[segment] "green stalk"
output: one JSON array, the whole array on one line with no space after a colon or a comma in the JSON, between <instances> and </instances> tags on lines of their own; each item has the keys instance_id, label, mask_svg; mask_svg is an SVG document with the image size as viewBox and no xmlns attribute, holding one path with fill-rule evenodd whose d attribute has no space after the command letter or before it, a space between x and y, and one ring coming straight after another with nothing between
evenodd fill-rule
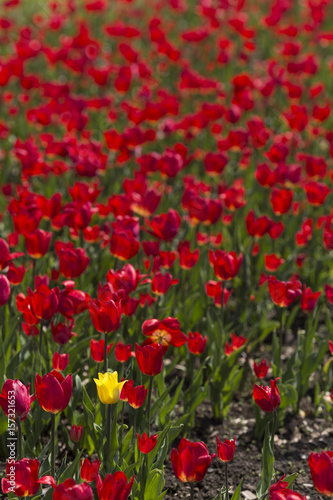
<instances>
[{"instance_id":1,"label":"green stalk","mask_svg":"<svg viewBox=\"0 0 333 500\"><path fill-rule=\"evenodd\" d=\"M55 475L55 429L55 418L56 418L55 414L52 413L51 416L51 474L53 478Z\"/></svg>"},{"instance_id":2,"label":"green stalk","mask_svg":"<svg viewBox=\"0 0 333 500\"><path fill-rule=\"evenodd\" d=\"M278 367L278 371L277 369L278 376L281 376L281 370L282 372L281 363L282 365L281 360L283 343L284 323L284 317L283 310L281 310L280 321L280 326L279 345L279 350Z\"/></svg>"},{"instance_id":3,"label":"green stalk","mask_svg":"<svg viewBox=\"0 0 333 500\"><path fill-rule=\"evenodd\" d=\"M106 467L107 472L110 464L110 460L111 440L111 433L112 417L111 419L112 407L110 403L108 406L107 404L107 411L106 436L107 438L106 443L104 460Z\"/></svg>"},{"instance_id":4,"label":"green stalk","mask_svg":"<svg viewBox=\"0 0 333 500\"><path fill-rule=\"evenodd\" d=\"M272 415L272 425L271 438L271 442L272 452L274 448L274 439L276 431L277 421L277 414L276 410L275 410Z\"/></svg>"},{"instance_id":5,"label":"green stalk","mask_svg":"<svg viewBox=\"0 0 333 500\"><path fill-rule=\"evenodd\" d=\"M39 341L39 345L40 363L40 373L42 377L43 365L43 321L41 318L40 322Z\"/></svg>"},{"instance_id":6,"label":"green stalk","mask_svg":"<svg viewBox=\"0 0 333 500\"><path fill-rule=\"evenodd\" d=\"M18 453L17 451L18 456L18 460L21 460L23 457L23 441L22 430L21 421L19 417L15 419L17 420L16 421L18 429Z\"/></svg>"},{"instance_id":7,"label":"green stalk","mask_svg":"<svg viewBox=\"0 0 333 500\"><path fill-rule=\"evenodd\" d=\"M225 462L225 468L226 484L226 500L229 500L229 495L228 478L228 462Z\"/></svg>"},{"instance_id":8,"label":"green stalk","mask_svg":"<svg viewBox=\"0 0 333 500\"><path fill-rule=\"evenodd\" d=\"M224 339L224 291L225 291L224 287L224 283L222 280L222 286L221 305L221 334L219 338L218 351L218 362L220 362L222 351L222 346Z\"/></svg>"},{"instance_id":9,"label":"green stalk","mask_svg":"<svg viewBox=\"0 0 333 500\"><path fill-rule=\"evenodd\" d=\"M147 427L148 425L147 434L149 438L150 436L150 425L151 407L151 398L152 392L153 378L151 375L149 383L149 387L147 403Z\"/></svg>"},{"instance_id":10,"label":"green stalk","mask_svg":"<svg viewBox=\"0 0 333 500\"><path fill-rule=\"evenodd\" d=\"M191 494L191 500L194 500L194 486L193 482L190 482Z\"/></svg>"},{"instance_id":11,"label":"green stalk","mask_svg":"<svg viewBox=\"0 0 333 500\"><path fill-rule=\"evenodd\" d=\"M107 351L107 334L105 334L104 339L104 373L106 373L108 368Z\"/></svg>"}]
</instances>

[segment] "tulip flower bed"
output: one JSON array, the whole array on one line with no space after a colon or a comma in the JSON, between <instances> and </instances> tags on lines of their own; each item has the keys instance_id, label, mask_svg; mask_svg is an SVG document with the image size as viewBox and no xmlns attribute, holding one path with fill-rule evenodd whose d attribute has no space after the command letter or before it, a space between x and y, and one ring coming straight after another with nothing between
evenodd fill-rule
<instances>
[{"instance_id":1,"label":"tulip flower bed","mask_svg":"<svg viewBox=\"0 0 333 500\"><path fill-rule=\"evenodd\" d=\"M333 266L333 214L332 210L333 154L332 76L333 72L333 3L328 0L275 0L261 3L248 0L2 0L0 7L0 444L2 494L10 499L158 500L176 498L223 500L305 500L333 496Z\"/></svg>"}]
</instances>

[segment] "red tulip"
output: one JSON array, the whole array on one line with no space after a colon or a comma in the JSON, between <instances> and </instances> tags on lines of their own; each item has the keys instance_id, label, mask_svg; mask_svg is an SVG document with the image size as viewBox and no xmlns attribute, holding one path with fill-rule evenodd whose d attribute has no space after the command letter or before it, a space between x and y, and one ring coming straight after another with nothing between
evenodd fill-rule
<instances>
[{"instance_id":1,"label":"red tulip","mask_svg":"<svg viewBox=\"0 0 333 500\"><path fill-rule=\"evenodd\" d=\"M90 344L90 350L91 356L93 360L99 363L103 361L104 361L104 354L105 340L102 339L98 341L91 339ZM110 343L112 344L107 345L107 355L108 355L114 343Z\"/></svg>"},{"instance_id":2,"label":"red tulip","mask_svg":"<svg viewBox=\"0 0 333 500\"><path fill-rule=\"evenodd\" d=\"M153 342L161 344L165 353L168 348L169 344L176 347L180 347L187 342L187 338L185 334L180 331L180 323L176 318L168 317L163 320L153 319L147 320L143 322L142 329L142 333L149 338L143 345Z\"/></svg>"},{"instance_id":3,"label":"red tulip","mask_svg":"<svg viewBox=\"0 0 333 500\"><path fill-rule=\"evenodd\" d=\"M118 361L123 363L128 361L131 356L134 355L131 344L125 345L120 341L116 344L115 349L115 356L117 360Z\"/></svg>"},{"instance_id":4,"label":"red tulip","mask_svg":"<svg viewBox=\"0 0 333 500\"><path fill-rule=\"evenodd\" d=\"M184 269L188 270L193 268L197 262L199 258L199 249L197 249L192 252L191 253L190 246L190 242L187 241L179 243L178 247L180 266L183 270Z\"/></svg>"},{"instance_id":5,"label":"red tulip","mask_svg":"<svg viewBox=\"0 0 333 500\"><path fill-rule=\"evenodd\" d=\"M29 393L30 383L26 387L20 380L14 379L16 380L7 379L3 386L2 391L0 395L0 405L2 409L7 416L9 412L12 413L15 409L15 418L20 418L20 420L24 420L27 416L30 408L31 403L36 399L36 396L30 396Z\"/></svg>"},{"instance_id":6,"label":"red tulip","mask_svg":"<svg viewBox=\"0 0 333 500\"><path fill-rule=\"evenodd\" d=\"M191 353L197 355L202 354L205 349L207 341L207 337L203 337L199 332L189 332L188 337L188 348Z\"/></svg>"},{"instance_id":7,"label":"red tulip","mask_svg":"<svg viewBox=\"0 0 333 500\"><path fill-rule=\"evenodd\" d=\"M235 452L235 443L236 437L232 440L225 439L224 442L220 441L218 437L216 435L217 443L217 454L219 459L223 462L228 462L232 460L234 456Z\"/></svg>"},{"instance_id":8,"label":"red tulip","mask_svg":"<svg viewBox=\"0 0 333 500\"><path fill-rule=\"evenodd\" d=\"M65 379L60 372L54 370L48 374L41 377L37 374L35 380L35 387L39 404L45 411L56 414L64 410L68 405L72 392L72 377L70 373Z\"/></svg>"},{"instance_id":9,"label":"red tulip","mask_svg":"<svg viewBox=\"0 0 333 500\"><path fill-rule=\"evenodd\" d=\"M83 481L90 482L94 481L97 478L101 462L97 459L90 463L89 459L85 458L83 465L82 462L82 458L81 461L81 465L80 476Z\"/></svg>"},{"instance_id":10,"label":"red tulip","mask_svg":"<svg viewBox=\"0 0 333 500\"><path fill-rule=\"evenodd\" d=\"M161 344L153 343L152 344L140 347L138 344L135 344L135 350L136 358L139 368L142 373L146 375L153 376L158 374L162 371L163 363L163 350Z\"/></svg>"},{"instance_id":11,"label":"red tulip","mask_svg":"<svg viewBox=\"0 0 333 500\"><path fill-rule=\"evenodd\" d=\"M152 234L159 239L165 241L171 241L177 234L181 223L181 219L178 213L173 209L169 209L168 213L164 213L154 217L151 221Z\"/></svg>"},{"instance_id":12,"label":"red tulip","mask_svg":"<svg viewBox=\"0 0 333 500\"><path fill-rule=\"evenodd\" d=\"M301 309L305 311L306 312L312 312L315 307L318 299L321 294L321 292L320 291L316 292L312 292L311 288L310 287L306 288L306 285L304 285L302 294L301 299Z\"/></svg>"},{"instance_id":13,"label":"red tulip","mask_svg":"<svg viewBox=\"0 0 333 500\"><path fill-rule=\"evenodd\" d=\"M134 475L128 483L126 475L122 471L118 471L113 474L107 474L105 477L104 482L98 474L96 481L97 492L99 500L127 500L130 494L134 479Z\"/></svg>"},{"instance_id":14,"label":"red tulip","mask_svg":"<svg viewBox=\"0 0 333 500\"><path fill-rule=\"evenodd\" d=\"M329 345L329 348L332 355L333 357L333 341L331 340L328 341Z\"/></svg>"},{"instance_id":15,"label":"red tulip","mask_svg":"<svg viewBox=\"0 0 333 500\"><path fill-rule=\"evenodd\" d=\"M83 248L74 248L73 243L64 243L59 241L55 243L55 250L59 258L60 273L68 279L77 278L85 271L89 264L90 260Z\"/></svg>"},{"instance_id":16,"label":"red tulip","mask_svg":"<svg viewBox=\"0 0 333 500\"><path fill-rule=\"evenodd\" d=\"M312 478L315 488L321 493L329 497L333 497L333 451L326 451L328 452L315 453L311 453L308 459L308 463L310 468Z\"/></svg>"},{"instance_id":17,"label":"red tulip","mask_svg":"<svg viewBox=\"0 0 333 500\"><path fill-rule=\"evenodd\" d=\"M70 478L61 483L55 488L52 499L55 500L77 500L78 498L81 500L93 500L93 491L91 487L86 483L78 484L71 478Z\"/></svg>"},{"instance_id":18,"label":"red tulip","mask_svg":"<svg viewBox=\"0 0 333 500\"><path fill-rule=\"evenodd\" d=\"M45 231L41 229L36 229L30 233L24 233L25 243L26 248L27 252L32 258L37 259L45 255L48 251L52 235L52 233Z\"/></svg>"},{"instance_id":19,"label":"red tulip","mask_svg":"<svg viewBox=\"0 0 333 500\"><path fill-rule=\"evenodd\" d=\"M143 433L142 437L141 435L137 434L138 446L140 450L143 454L147 454L154 449L155 446L157 442L158 434L155 434L149 437L148 437L146 433Z\"/></svg>"},{"instance_id":20,"label":"red tulip","mask_svg":"<svg viewBox=\"0 0 333 500\"><path fill-rule=\"evenodd\" d=\"M306 497L288 488L288 481L283 481L285 474L281 479L271 486L269 490L269 499L272 500L306 500Z\"/></svg>"},{"instance_id":21,"label":"red tulip","mask_svg":"<svg viewBox=\"0 0 333 500\"><path fill-rule=\"evenodd\" d=\"M270 363L267 364L265 359L263 359L258 365L255 361L253 366L254 372L257 378L262 379L266 377L268 370L270 366Z\"/></svg>"},{"instance_id":22,"label":"red tulip","mask_svg":"<svg viewBox=\"0 0 333 500\"><path fill-rule=\"evenodd\" d=\"M55 489L56 484L52 476L44 476L38 479L40 462L36 459L32 459L24 458L23 459L15 462L10 459L7 462L7 466L6 470L7 478L2 479L1 484L3 495L12 492L19 497L23 497L36 495L39 490L41 484L51 485Z\"/></svg>"},{"instance_id":23,"label":"red tulip","mask_svg":"<svg viewBox=\"0 0 333 500\"><path fill-rule=\"evenodd\" d=\"M124 384L119 398L123 401L127 401L132 407L136 409L140 408L143 404L147 395L148 391L143 384L135 387L134 388L134 384L133 380L129 380Z\"/></svg>"},{"instance_id":24,"label":"red tulip","mask_svg":"<svg viewBox=\"0 0 333 500\"><path fill-rule=\"evenodd\" d=\"M267 386L259 386L255 384L253 391L254 400L263 411L270 413L274 412L279 406L281 401L279 391L276 384L279 379L279 377L274 380L271 380L271 389Z\"/></svg>"},{"instance_id":25,"label":"red tulip","mask_svg":"<svg viewBox=\"0 0 333 500\"><path fill-rule=\"evenodd\" d=\"M50 289L47 285L42 284L38 287L36 291L34 292L28 288L28 295L30 302L31 308L34 315L39 319L50 320L56 313L58 309L59 299L59 288Z\"/></svg>"},{"instance_id":26,"label":"red tulip","mask_svg":"<svg viewBox=\"0 0 333 500\"><path fill-rule=\"evenodd\" d=\"M171 456L171 463L175 474L180 481L185 482L196 482L201 481L204 477L211 462L216 455L216 454L210 455L206 446L203 442L191 442L184 438L182 438L178 447L178 449L172 449Z\"/></svg>"},{"instance_id":27,"label":"red tulip","mask_svg":"<svg viewBox=\"0 0 333 500\"><path fill-rule=\"evenodd\" d=\"M164 295L169 289L172 285L175 285L179 283L179 279L173 279L170 273L167 273L163 275L161 272L157 272L154 276L151 284L152 292L156 294L157 295Z\"/></svg>"},{"instance_id":28,"label":"red tulip","mask_svg":"<svg viewBox=\"0 0 333 500\"><path fill-rule=\"evenodd\" d=\"M90 302L89 309L90 317L93 324L96 330L102 333L107 333L112 332L118 329L120 325L121 319L121 307L120 303L116 304L112 299L103 301L104 300L95 299Z\"/></svg>"},{"instance_id":29,"label":"red tulip","mask_svg":"<svg viewBox=\"0 0 333 500\"><path fill-rule=\"evenodd\" d=\"M216 250L216 252L212 254L213 263L215 275L222 281L227 281L233 279L238 273L243 257L241 253L238 258L234 251L228 253L224 251L220 250Z\"/></svg>"},{"instance_id":30,"label":"red tulip","mask_svg":"<svg viewBox=\"0 0 333 500\"><path fill-rule=\"evenodd\" d=\"M24 277L26 271L24 266L23 265L16 267L13 263L9 263L9 268L7 272L7 277L9 281L12 285L19 285L22 281Z\"/></svg>"},{"instance_id":31,"label":"red tulip","mask_svg":"<svg viewBox=\"0 0 333 500\"><path fill-rule=\"evenodd\" d=\"M237 336L235 333L231 334L231 345L227 342L225 346L225 353L228 357L230 355L244 345L247 341L247 339L242 336L243 335Z\"/></svg>"},{"instance_id":32,"label":"red tulip","mask_svg":"<svg viewBox=\"0 0 333 500\"><path fill-rule=\"evenodd\" d=\"M19 257L24 256L24 253L20 252L18 252L10 254L9 250L9 246L7 242L4 239L0 238L0 270L4 269L8 266L10 261Z\"/></svg>"},{"instance_id":33,"label":"red tulip","mask_svg":"<svg viewBox=\"0 0 333 500\"><path fill-rule=\"evenodd\" d=\"M72 441L76 443L82 440L84 432L84 428L80 425L81 426L77 426L74 424L71 429L70 432L70 437Z\"/></svg>"},{"instance_id":34,"label":"red tulip","mask_svg":"<svg viewBox=\"0 0 333 500\"><path fill-rule=\"evenodd\" d=\"M52 364L54 370L61 371L65 370L68 365L69 359L69 354L60 354L57 352L53 353Z\"/></svg>"},{"instance_id":35,"label":"red tulip","mask_svg":"<svg viewBox=\"0 0 333 500\"><path fill-rule=\"evenodd\" d=\"M0 306L1 306L5 305L8 301L10 296L11 287L10 289L10 283L6 275L1 274L0 277Z\"/></svg>"},{"instance_id":36,"label":"red tulip","mask_svg":"<svg viewBox=\"0 0 333 500\"><path fill-rule=\"evenodd\" d=\"M77 334L72 331L73 325L73 321L71 321L67 327L64 323L59 323L55 326L53 322L51 322L51 327L52 337L54 341L55 342L61 345L65 345L73 336L77 336Z\"/></svg>"},{"instance_id":37,"label":"red tulip","mask_svg":"<svg viewBox=\"0 0 333 500\"><path fill-rule=\"evenodd\" d=\"M301 283L294 277L290 280L286 282L277 280L276 276L269 276L268 283L269 292L274 303L280 307L287 307L297 299L301 294Z\"/></svg>"},{"instance_id":38,"label":"red tulip","mask_svg":"<svg viewBox=\"0 0 333 500\"><path fill-rule=\"evenodd\" d=\"M326 296L329 302L332 303L333 303L333 287L327 284L326 283L324 287L326 295Z\"/></svg>"},{"instance_id":39,"label":"red tulip","mask_svg":"<svg viewBox=\"0 0 333 500\"><path fill-rule=\"evenodd\" d=\"M115 229L110 240L110 250L111 254L121 260L128 260L135 256L138 252L140 248L140 244L138 240L132 235L130 231L125 231L117 232Z\"/></svg>"}]
</instances>

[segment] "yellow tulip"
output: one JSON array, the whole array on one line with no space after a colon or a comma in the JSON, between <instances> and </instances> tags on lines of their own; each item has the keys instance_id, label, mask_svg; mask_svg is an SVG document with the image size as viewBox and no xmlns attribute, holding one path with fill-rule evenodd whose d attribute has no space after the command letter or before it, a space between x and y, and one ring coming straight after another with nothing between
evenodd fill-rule
<instances>
[{"instance_id":1,"label":"yellow tulip","mask_svg":"<svg viewBox=\"0 0 333 500\"><path fill-rule=\"evenodd\" d=\"M118 382L118 374L116 371L112 373L108 372L103 374L101 373L98 374L99 379L94 379L97 387L97 391L101 402L105 404L115 404L119 401L122 388L126 381Z\"/></svg>"}]
</instances>

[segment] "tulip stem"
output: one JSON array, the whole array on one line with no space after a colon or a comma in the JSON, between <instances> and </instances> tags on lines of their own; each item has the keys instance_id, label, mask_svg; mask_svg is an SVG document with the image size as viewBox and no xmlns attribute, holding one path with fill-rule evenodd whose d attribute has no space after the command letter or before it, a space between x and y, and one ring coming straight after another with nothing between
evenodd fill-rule
<instances>
[{"instance_id":1,"label":"tulip stem","mask_svg":"<svg viewBox=\"0 0 333 500\"><path fill-rule=\"evenodd\" d=\"M278 376L281 376L281 361L283 342L284 324L284 316L283 311L281 308L280 322L280 326L279 345L279 355L278 364L279 362L278 369Z\"/></svg>"},{"instance_id":2,"label":"tulip stem","mask_svg":"<svg viewBox=\"0 0 333 500\"><path fill-rule=\"evenodd\" d=\"M108 368L107 351L107 334L105 334L104 339L104 372L106 373Z\"/></svg>"},{"instance_id":3,"label":"tulip stem","mask_svg":"<svg viewBox=\"0 0 333 500\"><path fill-rule=\"evenodd\" d=\"M51 416L51 474L53 478L55 475L55 419L56 417L54 413L52 413Z\"/></svg>"},{"instance_id":4,"label":"tulip stem","mask_svg":"<svg viewBox=\"0 0 333 500\"><path fill-rule=\"evenodd\" d=\"M272 415L272 423L271 440L271 446L273 452L274 446L274 438L276 430L277 422L277 414L276 410L275 410Z\"/></svg>"},{"instance_id":5,"label":"tulip stem","mask_svg":"<svg viewBox=\"0 0 333 500\"><path fill-rule=\"evenodd\" d=\"M40 322L39 341L40 360L40 372L42 375L43 369L43 321L41 318Z\"/></svg>"},{"instance_id":6,"label":"tulip stem","mask_svg":"<svg viewBox=\"0 0 333 500\"><path fill-rule=\"evenodd\" d=\"M191 500L194 500L194 486L193 482L190 482L191 494Z\"/></svg>"},{"instance_id":7,"label":"tulip stem","mask_svg":"<svg viewBox=\"0 0 333 500\"><path fill-rule=\"evenodd\" d=\"M108 471L110 458L111 438L111 416L112 408L111 404L107 404L107 418L106 431L107 433L106 438L107 436L106 444L104 460L105 464L105 468L108 473Z\"/></svg>"},{"instance_id":8,"label":"tulip stem","mask_svg":"<svg viewBox=\"0 0 333 500\"><path fill-rule=\"evenodd\" d=\"M23 458L23 454L22 447L23 443L22 430L21 421L19 417L15 419L17 420L16 421L18 429L18 435L17 450L17 454L18 458L16 459L20 460Z\"/></svg>"},{"instance_id":9,"label":"tulip stem","mask_svg":"<svg viewBox=\"0 0 333 500\"><path fill-rule=\"evenodd\" d=\"M221 304L221 334L219 339L218 352L218 362L219 364L222 352L222 346L224 339L224 294L225 290L224 287L224 283L222 280L222 285Z\"/></svg>"},{"instance_id":10,"label":"tulip stem","mask_svg":"<svg viewBox=\"0 0 333 500\"><path fill-rule=\"evenodd\" d=\"M124 416L124 408L125 404L126 403L122 402L121 411L121 422L119 440L119 464L118 462L119 467L121 467L122 459L122 450L123 434Z\"/></svg>"},{"instance_id":11,"label":"tulip stem","mask_svg":"<svg viewBox=\"0 0 333 500\"><path fill-rule=\"evenodd\" d=\"M152 392L153 378L151 375L149 383L149 387L147 403L147 417L148 427L147 434L149 438L150 436L150 425L151 407L151 398Z\"/></svg>"},{"instance_id":12,"label":"tulip stem","mask_svg":"<svg viewBox=\"0 0 333 500\"><path fill-rule=\"evenodd\" d=\"M228 477L228 462L225 462L225 472L226 488L226 500L229 500L229 494Z\"/></svg>"}]
</instances>

